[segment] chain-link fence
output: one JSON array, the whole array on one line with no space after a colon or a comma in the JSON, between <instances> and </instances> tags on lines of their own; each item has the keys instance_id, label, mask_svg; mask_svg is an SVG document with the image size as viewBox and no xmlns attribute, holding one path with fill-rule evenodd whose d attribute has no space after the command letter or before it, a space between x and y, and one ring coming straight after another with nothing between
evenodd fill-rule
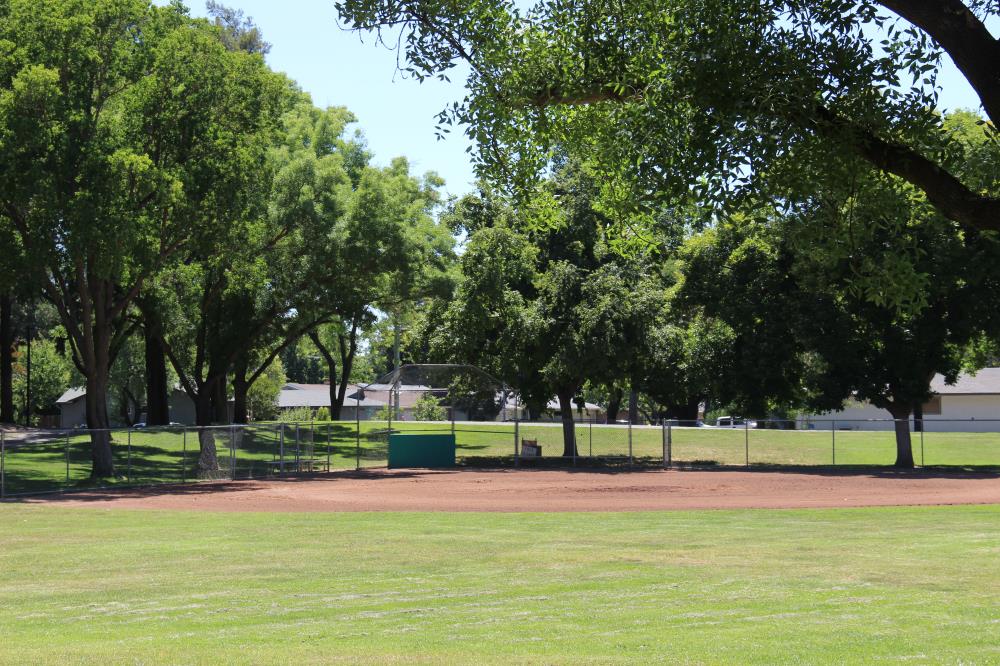
<instances>
[{"instance_id":1,"label":"chain-link fence","mask_svg":"<svg viewBox=\"0 0 1000 666\"><path fill-rule=\"evenodd\" d=\"M898 423L891 420L813 420L805 421L779 420L740 421L727 426L681 426L666 422L656 425L607 424L576 420L571 430L559 422L517 421L354 421L256 424L207 427L147 428L110 431L115 478L92 480L91 430L0 432L0 497L110 486L167 484L214 479L250 479L386 467L389 433L454 433L458 465L483 467L580 466L650 467L889 466L896 461ZM1000 468L1000 420L926 419L906 422L900 430L909 436L916 466Z\"/></svg>"}]
</instances>

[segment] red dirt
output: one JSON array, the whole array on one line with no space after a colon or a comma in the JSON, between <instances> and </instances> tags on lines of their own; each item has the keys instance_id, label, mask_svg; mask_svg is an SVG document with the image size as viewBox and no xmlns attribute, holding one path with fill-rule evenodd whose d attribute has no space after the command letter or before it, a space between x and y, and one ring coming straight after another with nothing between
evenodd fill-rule
<instances>
[{"instance_id":1,"label":"red dirt","mask_svg":"<svg viewBox=\"0 0 1000 666\"><path fill-rule=\"evenodd\" d=\"M824 471L769 472L761 471L644 471L632 472L525 470L373 470L361 472L342 472L314 478L203 483L127 490L85 492L27 499L23 503L77 506L178 510L287 512L306 511L621 511L701 509L836 507L1000 503L1000 474L955 473Z\"/></svg>"}]
</instances>

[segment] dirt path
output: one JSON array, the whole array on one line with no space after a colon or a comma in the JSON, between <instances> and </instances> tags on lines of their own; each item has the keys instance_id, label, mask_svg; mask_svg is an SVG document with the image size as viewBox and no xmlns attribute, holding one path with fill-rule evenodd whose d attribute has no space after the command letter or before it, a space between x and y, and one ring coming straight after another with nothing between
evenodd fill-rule
<instances>
[{"instance_id":1,"label":"dirt path","mask_svg":"<svg viewBox=\"0 0 1000 666\"><path fill-rule=\"evenodd\" d=\"M792 472L734 471L644 471L640 472L488 470L435 471L419 470L372 471L335 473L319 478L178 485L132 490L87 492L22 499L22 503L112 508L226 511L620 511L696 509L831 507L1000 503L1000 474L857 472L840 471Z\"/></svg>"}]
</instances>

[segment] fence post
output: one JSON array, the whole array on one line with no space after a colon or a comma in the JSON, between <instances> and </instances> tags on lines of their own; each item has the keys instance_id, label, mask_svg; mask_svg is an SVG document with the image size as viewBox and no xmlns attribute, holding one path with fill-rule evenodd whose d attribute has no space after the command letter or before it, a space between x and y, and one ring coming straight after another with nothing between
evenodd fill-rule
<instances>
[{"instance_id":1,"label":"fence post","mask_svg":"<svg viewBox=\"0 0 1000 666\"><path fill-rule=\"evenodd\" d=\"M331 469L331 455L332 435L331 433L332 423L327 423L327 472L329 473Z\"/></svg>"},{"instance_id":2,"label":"fence post","mask_svg":"<svg viewBox=\"0 0 1000 666\"><path fill-rule=\"evenodd\" d=\"M515 410L514 433L514 449L515 467L519 467L519 416L517 400L515 400Z\"/></svg>"},{"instance_id":3,"label":"fence post","mask_svg":"<svg viewBox=\"0 0 1000 666\"><path fill-rule=\"evenodd\" d=\"M577 440L577 431L576 424L574 424L574 433L573 452L573 456L572 465L575 467L577 463L576 459L578 451Z\"/></svg>"},{"instance_id":4,"label":"fence post","mask_svg":"<svg viewBox=\"0 0 1000 666\"><path fill-rule=\"evenodd\" d=\"M68 431L65 436L66 467L66 483L69 484L70 480L70 437Z\"/></svg>"},{"instance_id":5,"label":"fence post","mask_svg":"<svg viewBox=\"0 0 1000 666\"><path fill-rule=\"evenodd\" d=\"M628 421L628 439L629 461L629 466L633 466L633 453L632 430L632 422L630 417Z\"/></svg>"},{"instance_id":6,"label":"fence post","mask_svg":"<svg viewBox=\"0 0 1000 666\"><path fill-rule=\"evenodd\" d=\"M836 420L834 419L831 426L832 438L832 463L835 467L836 463Z\"/></svg>"},{"instance_id":7,"label":"fence post","mask_svg":"<svg viewBox=\"0 0 1000 666\"><path fill-rule=\"evenodd\" d=\"M355 391L356 407L356 470L360 470L360 396L361 390L359 386Z\"/></svg>"},{"instance_id":8,"label":"fence post","mask_svg":"<svg viewBox=\"0 0 1000 666\"><path fill-rule=\"evenodd\" d=\"M181 473L182 483L186 482L186 433L187 431L185 426L182 430L182 450Z\"/></svg>"},{"instance_id":9,"label":"fence post","mask_svg":"<svg viewBox=\"0 0 1000 666\"><path fill-rule=\"evenodd\" d=\"M667 437L666 430L667 428L666 419L661 419L661 433L662 455L663 467L665 470L668 466L667 457Z\"/></svg>"},{"instance_id":10,"label":"fence post","mask_svg":"<svg viewBox=\"0 0 1000 666\"><path fill-rule=\"evenodd\" d=\"M132 431L131 428L127 431L127 469L126 474L127 482L131 484L131 459L132 455L131 440L131 433Z\"/></svg>"},{"instance_id":11,"label":"fence post","mask_svg":"<svg viewBox=\"0 0 1000 666\"><path fill-rule=\"evenodd\" d=\"M0 500L5 496L5 433L0 430Z\"/></svg>"},{"instance_id":12,"label":"fence post","mask_svg":"<svg viewBox=\"0 0 1000 666\"><path fill-rule=\"evenodd\" d=\"M667 427L667 466L670 467L672 466L672 423L668 422Z\"/></svg>"},{"instance_id":13,"label":"fence post","mask_svg":"<svg viewBox=\"0 0 1000 666\"><path fill-rule=\"evenodd\" d=\"M923 419L920 419L920 437L921 459L921 467L925 467L924 448L924 428L925 424Z\"/></svg>"},{"instance_id":14,"label":"fence post","mask_svg":"<svg viewBox=\"0 0 1000 666\"><path fill-rule=\"evenodd\" d=\"M302 471L301 454L301 439L300 426L297 422L295 425L295 470L297 473Z\"/></svg>"},{"instance_id":15,"label":"fence post","mask_svg":"<svg viewBox=\"0 0 1000 666\"><path fill-rule=\"evenodd\" d=\"M237 445L237 441L236 437L237 427L235 424L231 424L230 443L231 443L230 450L231 454L230 475L231 480L236 480L236 465Z\"/></svg>"},{"instance_id":16,"label":"fence post","mask_svg":"<svg viewBox=\"0 0 1000 666\"><path fill-rule=\"evenodd\" d=\"M284 424L279 424L279 442L278 440L279 448L279 472L283 474L284 472L284 432L285 428Z\"/></svg>"},{"instance_id":17,"label":"fence post","mask_svg":"<svg viewBox=\"0 0 1000 666\"><path fill-rule=\"evenodd\" d=\"M745 459L746 467L749 468L750 466L749 449L749 420L744 418L745 442Z\"/></svg>"},{"instance_id":18,"label":"fence post","mask_svg":"<svg viewBox=\"0 0 1000 666\"><path fill-rule=\"evenodd\" d=\"M589 434L589 458L593 459L592 443L593 445L593 427L596 416L590 420L588 428Z\"/></svg>"}]
</instances>

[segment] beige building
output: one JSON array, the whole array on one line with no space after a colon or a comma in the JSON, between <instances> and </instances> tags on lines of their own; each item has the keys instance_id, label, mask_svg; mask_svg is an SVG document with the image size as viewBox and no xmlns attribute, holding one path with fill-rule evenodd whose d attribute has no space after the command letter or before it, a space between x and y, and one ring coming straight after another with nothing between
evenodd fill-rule
<instances>
[{"instance_id":1,"label":"beige building","mask_svg":"<svg viewBox=\"0 0 1000 666\"><path fill-rule=\"evenodd\" d=\"M1000 368L984 368L973 374L961 374L955 384L947 385L941 375L936 375L930 386L936 395L924 406L924 427L927 432L1000 432ZM798 420L798 427L804 429L830 429L835 426L838 430L890 430L894 427L889 413L868 403L849 401L843 410L820 414L802 415Z\"/></svg>"}]
</instances>

